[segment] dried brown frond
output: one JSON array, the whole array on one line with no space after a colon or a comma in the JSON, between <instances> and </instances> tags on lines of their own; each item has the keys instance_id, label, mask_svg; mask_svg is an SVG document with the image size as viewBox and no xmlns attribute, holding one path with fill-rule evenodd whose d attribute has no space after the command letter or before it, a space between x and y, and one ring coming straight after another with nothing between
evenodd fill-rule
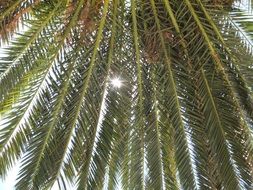
<instances>
[{"instance_id":1,"label":"dried brown frond","mask_svg":"<svg viewBox=\"0 0 253 190\"><path fill-rule=\"evenodd\" d=\"M13 0L1 0L0 3L0 11L2 11L8 8L11 4L12 3L16 1Z\"/></svg>"},{"instance_id":2,"label":"dried brown frond","mask_svg":"<svg viewBox=\"0 0 253 190\"><path fill-rule=\"evenodd\" d=\"M205 0L207 1L203 1L206 3L219 8L231 8L232 4L236 1L234 0Z\"/></svg>"},{"instance_id":3,"label":"dried brown frond","mask_svg":"<svg viewBox=\"0 0 253 190\"><path fill-rule=\"evenodd\" d=\"M11 17L7 18L2 21L1 26L5 26L4 27L0 27L0 37L2 36L6 37L13 34L17 29L19 24L22 19L22 15L23 15L28 12L30 11L30 7L29 7L27 8L26 8L17 13L12 15Z\"/></svg>"},{"instance_id":4,"label":"dried brown frond","mask_svg":"<svg viewBox=\"0 0 253 190\"><path fill-rule=\"evenodd\" d=\"M82 10L80 15L79 16L79 21L78 21L80 32L80 37L84 44L89 43L86 38L87 36L97 29L97 19L99 15L101 8L103 5L103 1L97 1L93 4L89 1L87 1L84 8Z\"/></svg>"},{"instance_id":5,"label":"dried brown frond","mask_svg":"<svg viewBox=\"0 0 253 190\"><path fill-rule=\"evenodd\" d=\"M41 0L34 0L34 2L29 6L24 6L19 9L14 10L10 15L8 15L0 21L0 39L7 39L16 31L17 31L19 24L22 23L23 16L31 11L33 6L37 5L40 1ZM0 11L3 11L7 9L14 1L12 0L5 0L0 2Z\"/></svg>"},{"instance_id":6,"label":"dried brown frond","mask_svg":"<svg viewBox=\"0 0 253 190\"><path fill-rule=\"evenodd\" d=\"M139 25L138 26L139 33L142 33L140 40L143 47L143 54L148 64L149 63L157 63L163 53L162 49L161 38L162 35L162 39L166 45L173 47L177 44L177 40L178 40L171 30L171 27L169 22L167 18L166 12L163 6L161 6L162 4L158 2L156 6L158 7L157 10L157 14L159 18L158 18L161 24L160 25L160 32L157 26L157 24L154 18L153 12L150 4L145 4L145 9L144 7L142 11L137 12L139 20L138 21ZM145 23L142 21L145 20Z\"/></svg>"}]
</instances>

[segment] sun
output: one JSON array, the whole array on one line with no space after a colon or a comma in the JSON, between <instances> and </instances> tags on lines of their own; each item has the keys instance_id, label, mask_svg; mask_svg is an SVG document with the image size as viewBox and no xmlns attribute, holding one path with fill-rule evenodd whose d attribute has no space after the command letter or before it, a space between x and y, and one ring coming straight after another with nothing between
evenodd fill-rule
<instances>
[{"instance_id":1,"label":"sun","mask_svg":"<svg viewBox=\"0 0 253 190\"><path fill-rule=\"evenodd\" d=\"M111 83L114 87L119 88L122 86L122 81L118 78L113 78L111 81Z\"/></svg>"}]
</instances>

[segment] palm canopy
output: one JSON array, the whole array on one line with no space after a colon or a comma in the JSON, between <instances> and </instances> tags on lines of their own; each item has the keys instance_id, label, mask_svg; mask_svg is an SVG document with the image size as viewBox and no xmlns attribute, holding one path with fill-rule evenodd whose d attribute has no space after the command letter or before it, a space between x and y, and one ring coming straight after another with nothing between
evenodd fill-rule
<instances>
[{"instance_id":1,"label":"palm canopy","mask_svg":"<svg viewBox=\"0 0 253 190\"><path fill-rule=\"evenodd\" d=\"M5 0L0 2L0 29L1 41L5 53L1 55L0 71L0 175L3 179L9 171L17 162L22 162L16 185L16 189L50 189L57 181L61 189L68 189L67 183L74 184L77 189L117 189L119 184L122 189L251 189L253 184L252 165L252 131L253 111L252 100L251 49L238 37L238 32L222 7L216 8L217 4L225 6L232 2L189 0L152 0L148 1L136 0ZM122 82L122 88L116 88L109 82L117 76ZM21 22L25 26L22 32L19 28ZM15 30L20 33L14 35Z\"/></svg>"}]
</instances>

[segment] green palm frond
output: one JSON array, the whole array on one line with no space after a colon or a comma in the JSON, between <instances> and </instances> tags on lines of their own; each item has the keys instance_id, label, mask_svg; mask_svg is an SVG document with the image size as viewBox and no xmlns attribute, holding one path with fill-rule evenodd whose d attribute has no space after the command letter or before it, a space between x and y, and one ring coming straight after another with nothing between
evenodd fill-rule
<instances>
[{"instance_id":1,"label":"green palm frond","mask_svg":"<svg viewBox=\"0 0 253 190\"><path fill-rule=\"evenodd\" d=\"M253 189L253 150L252 125L253 121L252 78L252 43L242 35L241 30L244 26L249 33L251 29L249 24L237 25L242 21L238 17L228 13L226 7L231 7L233 1L169 0L133 0L129 1L121 0L6 0L0 3L0 40L3 52L0 56L0 177L4 178L19 161L20 166L15 189L51 189L57 182L60 189L138 189ZM121 87L115 87L111 81L117 77L122 83Z\"/></svg>"}]
</instances>

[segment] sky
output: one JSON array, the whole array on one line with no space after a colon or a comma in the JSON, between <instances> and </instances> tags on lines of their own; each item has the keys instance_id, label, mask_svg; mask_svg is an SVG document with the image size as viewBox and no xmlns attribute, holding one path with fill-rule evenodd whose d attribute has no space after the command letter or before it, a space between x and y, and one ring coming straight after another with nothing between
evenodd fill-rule
<instances>
[{"instance_id":1,"label":"sky","mask_svg":"<svg viewBox=\"0 0 253 190\"><path fill-rule=\"evenodd\" d=\"M4 181L0 180L0 190L14 190L15 178L14 176L17 176L18 172L18 167L14 167L9 173L9 174Z\"/></svg>"}]
</instances>

